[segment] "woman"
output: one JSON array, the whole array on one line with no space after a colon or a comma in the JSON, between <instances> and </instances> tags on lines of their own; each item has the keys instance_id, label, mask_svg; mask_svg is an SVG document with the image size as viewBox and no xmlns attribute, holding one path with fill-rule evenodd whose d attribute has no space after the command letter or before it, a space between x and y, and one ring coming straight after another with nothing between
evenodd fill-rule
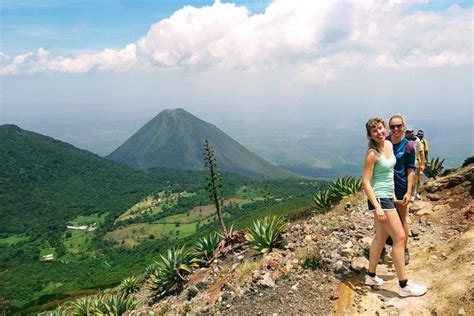
<instances>
[{"instance_id":1,"label":"woman","mask_svg":"<svg viewBox=\"0 0 474 316\"><path fill-rule=\"evenodd\" d=\"M369 147L365 158L363 178L362 179L364 190L368 198L369 210L374 212L375 229L376 233L370 248L369 268L368 273L365 278L365 284L371 286L379 286L383 285L383 280L376 276L375 272L382 249L389 234L393 238L392 255L396 272L399 282L399 294L401 297L418 296L425 294L427 290L425 286L415 284L414 282L408 282L405 266L404 253L406 236L399 216L397 213L393 200L394 192L394 168L396 161L391 142L386 140L386 130L384 121L380 118L371 118L366 124L367 136L369 140Z\"/></svg>"},{"instance_id":2,"label":"woman","mask_svg":"<svg viewBox=\"0 0 474 316\"><path fill-rule=\"evenodd\" d=\"M411 200L412 190L415 178L416 162L416 153L414 147L414 143L409 141L405 137L406 124L403 115L397 114L391 117L389 121L390 135L388 138L393 146L393 151L396 158L396 163L394 169L395 195L397 202L395 204L403 225L405 233L405 263L408 264L410 259L409 252L407 247L409 227L407 221L408 207Z\"/></svg>"}]
</instances>

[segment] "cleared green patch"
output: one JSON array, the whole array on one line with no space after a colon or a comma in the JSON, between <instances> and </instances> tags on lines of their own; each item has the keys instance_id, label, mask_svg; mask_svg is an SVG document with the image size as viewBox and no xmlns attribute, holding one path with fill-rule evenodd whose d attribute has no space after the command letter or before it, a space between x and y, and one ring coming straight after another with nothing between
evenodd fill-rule
<instances>
[{"instance_id":1,"label":"cleared green patch","mask_svg":"<svg viewBox=\"0 0 474 316\"><path fill-rule=\"evenodd\" d=\"M23 235L13 235L13 236L2 238L0 238L0 244L7 244L12 245L23 241L27 241L29 239L27 236Z\"/></svg>"},{"instance_id":2,"label":"cleared green patch","mask_svg":"<svg viewBox=\"0 0 474 316\"><path fill-rule=\"evenodd\" d=\"M161 222L150 224L143 223L133 224L107 233L104 238L118 242L121 246L131 247L143 241L150 239L164 239L168 238L179 239L195 234L199 225L207 224L213 221L216 216L212 215L203 219L188 223L172 222ZM168 219L168 217L162 220L164 221Z\"/></svg>"},{"instance_id":3,"label":"cleared green patch","mask_svg":"<svg viewBox=\"0 0 474 316\"><path fill-rule=\"evenodd\" d=\"M196 193L186 192L177 193L173 193L168 195L163 192L158 193L158 194L150 196L134 205L120 216L116 221L117 222L123 221L129 219L141 216L145 214L152 215L157 214L161 212L163 206L171 207L177 204L178 197L190 197L196 195Z\"/></svg>"},{"instance_id":4,"label":"cleared green patch","mask_svg":"<svg viewBox=\"0 0 474 316\"><path fill-rule=\"evenodd\" d=\"M104 213L101 214L97 213L96 213L89 215L79 216L77 217L73 220L69 222L69 224L74 226L83 225L91 225L95 223L100 224L98 223L103 223L105 219L108 214L108 212Z\"/></svg>"},{"instance_id":5,"label":"cleared green patch","mask_svg":"<svg viewBox=\"0 0 474 316\"><path fill-rule=\"evenodd\" d=\"M262 196L262 190L258 188L251 186L241 186L236 192L234 197L240 199L254 199Z\"/></svg>"},{"instance_id":6,"label":"cleared green patch","mask_svg":"<svg viewBox=\"0 0 474 316\"><path fill-rule=\"evenodd\" d=\"M63 242L64 246L68 252L74 254L84 253L88 250L89 239L92 238L92 233L76 230L69 230L64 234L64 238Z\"/></svg>"}]
</instances>

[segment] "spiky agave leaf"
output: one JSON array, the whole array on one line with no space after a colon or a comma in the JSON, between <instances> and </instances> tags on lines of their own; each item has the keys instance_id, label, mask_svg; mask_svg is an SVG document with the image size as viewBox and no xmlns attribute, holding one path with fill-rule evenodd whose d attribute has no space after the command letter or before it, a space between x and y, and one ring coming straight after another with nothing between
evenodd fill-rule
<instances>
[{"instance_id":1,"label":"spiky agave leaf","mask_svg":"<svg viewBox=\"0 0 474 316\"><path fill-rule=\"evenodd\" d=\"M331 204L331 197L329 189L325 189L321 191L317 191L313 197L313 202L315 210L319 212L326 212L330 206Z\"/></svg>"},{"instance_id":2,"label":"spiky agave leaf","mask_svg":"<svg viewBox=\"0 0 474 316\"><path fill-rule=\"evenodd\" d=\"M130 294L135 292L139 290L139 286L140 280L138 277L134 276L132 276L124 279L119 286L119 291L124 294L126 295L130 295Z\"/></svg>"},{"instance_id":3,"label":"spiky agave leaf","mask_svg":"<svg viewBox=\"0 0 474 316\"><path fill-rule=\"evenodd\" d=\"M430 162L426 167L424 172L427 177L430 178L436 179L437 176L440 175L443 170L443 164L445 160L446 159L442 159L442 160L438 157L434 158L432 158Z\"/></svg>"},{"instance_id":4,"label":"spiky agave leaf","mask_svg":"<svg viewBox=\"0 0 474 316\"><path fill-rule=\"evenodd\" d=\"M198 241L194 244L193 253L197 258L206 261L204 262L209 262L213 257L214 252L220 240L219 236L215 233L211 233L210 235L201 237Z\"/></svg>"},{"instance_id":5,"label":"spiky agave leaf","mask_svg":"<svg viewBox=\"0 0 474 316\"><path fill-rule=\"evenodd\" d=\"M156 265L157 264L153 263L149 265L148 265L145 270L143 274L143 277L145 280L150 278L150 277L156 270Z\"/></svg>"},{"instance_id":6,"label":"spiky agave leaf","mask_svg":"<svg viewBox=\"0 0 474 316\"><path fill-rule=\"evenodd\" d=\"M96 297L92 296L86 296L74 300L66 304L66 307L70 314L76 316L86 316L91 315L92 312L96 303Z\"/></svg>"},{"instance_id":7,"label":"spiky agave leaf","mask_svg":"<svg viewBox=\"0 0 474 316\"><path fill-rule=\"evenodd\" d=\"M184 280L184 276L192 271L192 267L198 266L197 265L191 251L183 246L184 247L168 249L166 255L160 255L156 263L156 271L151 275L150 279L152 283L151 290L154 296L161 297L181 291Z\"/></svg>"},{"instance_id":8,"label":"spiky agave leaf","mask_svg":"<svg viewBox=\"0 0 474 316\"><path fill-rule=\"evenodd\" d=\"M273 215L274 216L266 216L265 218L257 220L253 222L253 227L248 230L246 237L249 242L251 247L260 251L264 253L268 252L279 245L282 233L283 233L287 226L282 217Z\"/></svg>"},{"instance_id":9,"label":"spiky agave leaf","mask_svg":"<svg viewBox=\"0 0 474 316\"><path fill-rule=\"evenodd\" d=\"M362 189L362 184L360 179L352 176L342 176L344 177L339 177L331 182L329 186L330 195L333 202L336 202L347 196L351 195L358 192Z\"/></svg>"},{"instance_id":10,"label":"spiky agave leaf","mask_svg":"<svg viewBox=\"0 0 474 316\"><path fill-rule=\"evenodd\" d=\"M132 297L124 294L103 296L97 300L93 307L92 314L90 315L111 316L122 316L125 312L133 310L138 304L138 301Z\"/></svg>"},{"instance_id":11,"label":"spiky agave leaf","mask_svg":"<svg viewBox=\"0 0 474 316\"><path fill-rule=\"evenodd\" d=\"M36 315L41 316L68 316L72 314L68 312L67 311L67 310L62 307L58 307L57 309L48 311L38 314Z\"/></svg>"}]
</instances>

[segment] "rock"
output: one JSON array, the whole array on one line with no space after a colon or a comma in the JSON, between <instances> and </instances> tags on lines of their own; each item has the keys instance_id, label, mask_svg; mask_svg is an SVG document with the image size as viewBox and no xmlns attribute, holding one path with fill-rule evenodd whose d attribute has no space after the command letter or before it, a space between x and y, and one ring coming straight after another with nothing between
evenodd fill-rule
<instances>
[{"instance_id":1,"label":"rock","mask_svg":"<svg viewBox=\"0 0 474 316\"><path fill-rule=\"evenodd\" d=\"M344 248L352 248L353 247L353 243L350 241L348 241L344 246Z\"/></svg>"},{"instance_id":2,"label":"rock","mask_svg":"<svg viewBox=\"0 0 474 316\"><path fill-rule=\"evenodd\" d=\"M426 183L424 187L424 190L429 193L433 193L439 190L442 186L440 183L434 182L430 182L430 181Z\"/></svg>"},{"instance_id":3,"label":"rock","mask_svg":"<svg viewBox=\"0 0 474 316\"><path fill-rule=\"evenodd\" d=\"M422 216L420 215L432 215L433 213L433 211L429 209L423 209L419 211L415 214Z\"/></svg>"},{"instance_id":4,"label":"rock","mask_svg":"<svg viewBox=\"0 0 474 316\"><path fill-rule=\"evenodd\" d=\"M434 193L429 193L431 194L427 194L427 198L432 201L436 201L440 200L440 196L439 195Z\"/></svg>"},{"instance_id":5,"label":"rock","mask_svg":"<svg viewBox=\"0 0 474 316\"><path fill-rule=\"evenodd\" d=\"M334 270L334 271L338 272L336 271L340 271L344 269L344 265L342 261L338 260L340 261L335 262L333 266Z\"/></svg>"},{"instance_id":6,"label":"rock","mask_svg":"<svg viewBox=\"0 0 474 316\"><path fill-rule=\"evenodd\" d=\"M265 273L262 279L257 282L257 284L266 287L270 287L272 288L276 286L275 282L272 278L269 273Z\"/></svg>"},{"instance_id":7,"label":"rock","mask_svg":"<svg viewBox=\"0 0 474 316\"><path fill-rule=\"evenodd\" d=\"M411 236L413 237L417 237L419 236L419 232L418 229L414 228L411 228Z\"/></svg>"},{"instance_id":8,"label":"rock","mask_svg":"<svg viewBox=\"0 0 474 316\"><path fill-rule=\"evenodd\" d=\"M331 300L335 300L339 299L339 294L338 293L335 293L331 294L330 298Z\"/></svg>"},{"instance_id":9,"label":"rock","mask_svg":"<svg viewBox=\"0 0 474 316\"><path fill-rule=\"evenodd\" d=\"M367 270L368 269L369 261L364 257L357 257L351 260L351 269L357 272L360 272L364 270L364 269Z\"/></svg>"},{"instance_id":10,"label":"rock","mask_svg":"<svg viewBox=\"0 0 474 316\"><path fill-rule=\"evenodd\" d=\"M235 271L236 269L240 264L241 263L237 262L233 264L231 268L231 271Z\"/></svg>"},{"instance_id":11,"label":"rock","mask_svg":"<svg viewBox=\"0 0 474 316\"><path fill-rule=\"evenodd\" d=\"M191 300L193 298L199 293L199 289L195 286L192 287L187 290L186 296L187 300Z\"/></svg>"},{"instance_id":12,"label":"rock","mask_svg":"<svg viewBox=\"0 0 474 316\"><path fill-rule=\"evenodd\" d=\"M422 206L415 202L416 203L412 203L414 204L410 206L409 211L410 213L414 213L421 210L422 208Z\"/></svg>"},{"instance_id":13,"label":"rock","mask_svg":"<svg viewBox=\"0 0 474 316\"><path fill-rule=\"evenodd\" d=\"M448 178L447 188L451 188L460 184L463 183L464 179L465 178L461 175L455 175L457 176L452 176Z\"/></svg>"},{"instance_id":14,"label":"rock","mask_svg":"<svg viewBox=\"0 0 474 316\"><path fill-rule=\"evenodd\" d=\"M458 311L458 315L465 315L466 313L464 309L465 308L460 308Z\"/></svg>"},{"instance_id":15,"label":"rock","mask_svg":"<svg viewBox=\"0 0 474 316\"><path fill-rule=\"evenodd\" d=\"M361 239L361 243L364 248L370 248L371 245L373 241L373 238L371 237L365 237Z\"/></svg>"},{"instance_id":16,"label":"rock","mask_svg":"<svg viewBox=\"0 0 474 316\"><path fill-rule=\"evenodd\" d=\"M244 258L244 256L242 255L238 255L236 258L237 260L242 261Z\"/></svg>"}]
</instances>

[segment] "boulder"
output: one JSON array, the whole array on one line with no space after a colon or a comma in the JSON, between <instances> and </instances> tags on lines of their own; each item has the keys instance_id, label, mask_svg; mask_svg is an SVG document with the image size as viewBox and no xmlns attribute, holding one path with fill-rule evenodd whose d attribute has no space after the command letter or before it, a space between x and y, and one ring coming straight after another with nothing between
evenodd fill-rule
<instances>
[{"instance_id":1,"label":"boulder","mask_svg":"<svg viewBox=\"0 0 474 316\"><path fill-rule=\"evenodd\" d=\"M351 260L351 269L357 272L361 272L364 270L368 270L369 262L365 257L357 257Z\"/></svg>"},{"instance_id":2,"label":"boulder","mask_svg":"<svg viewBox=\"0 0 474 316\"><path fill-rule=\"evenodd\" d=\"M427 198L432 201L436 201L440 200L440 196L438 194L434 193L429 193L431 194L427 194Z\"/></svg>"}]
</instances>

